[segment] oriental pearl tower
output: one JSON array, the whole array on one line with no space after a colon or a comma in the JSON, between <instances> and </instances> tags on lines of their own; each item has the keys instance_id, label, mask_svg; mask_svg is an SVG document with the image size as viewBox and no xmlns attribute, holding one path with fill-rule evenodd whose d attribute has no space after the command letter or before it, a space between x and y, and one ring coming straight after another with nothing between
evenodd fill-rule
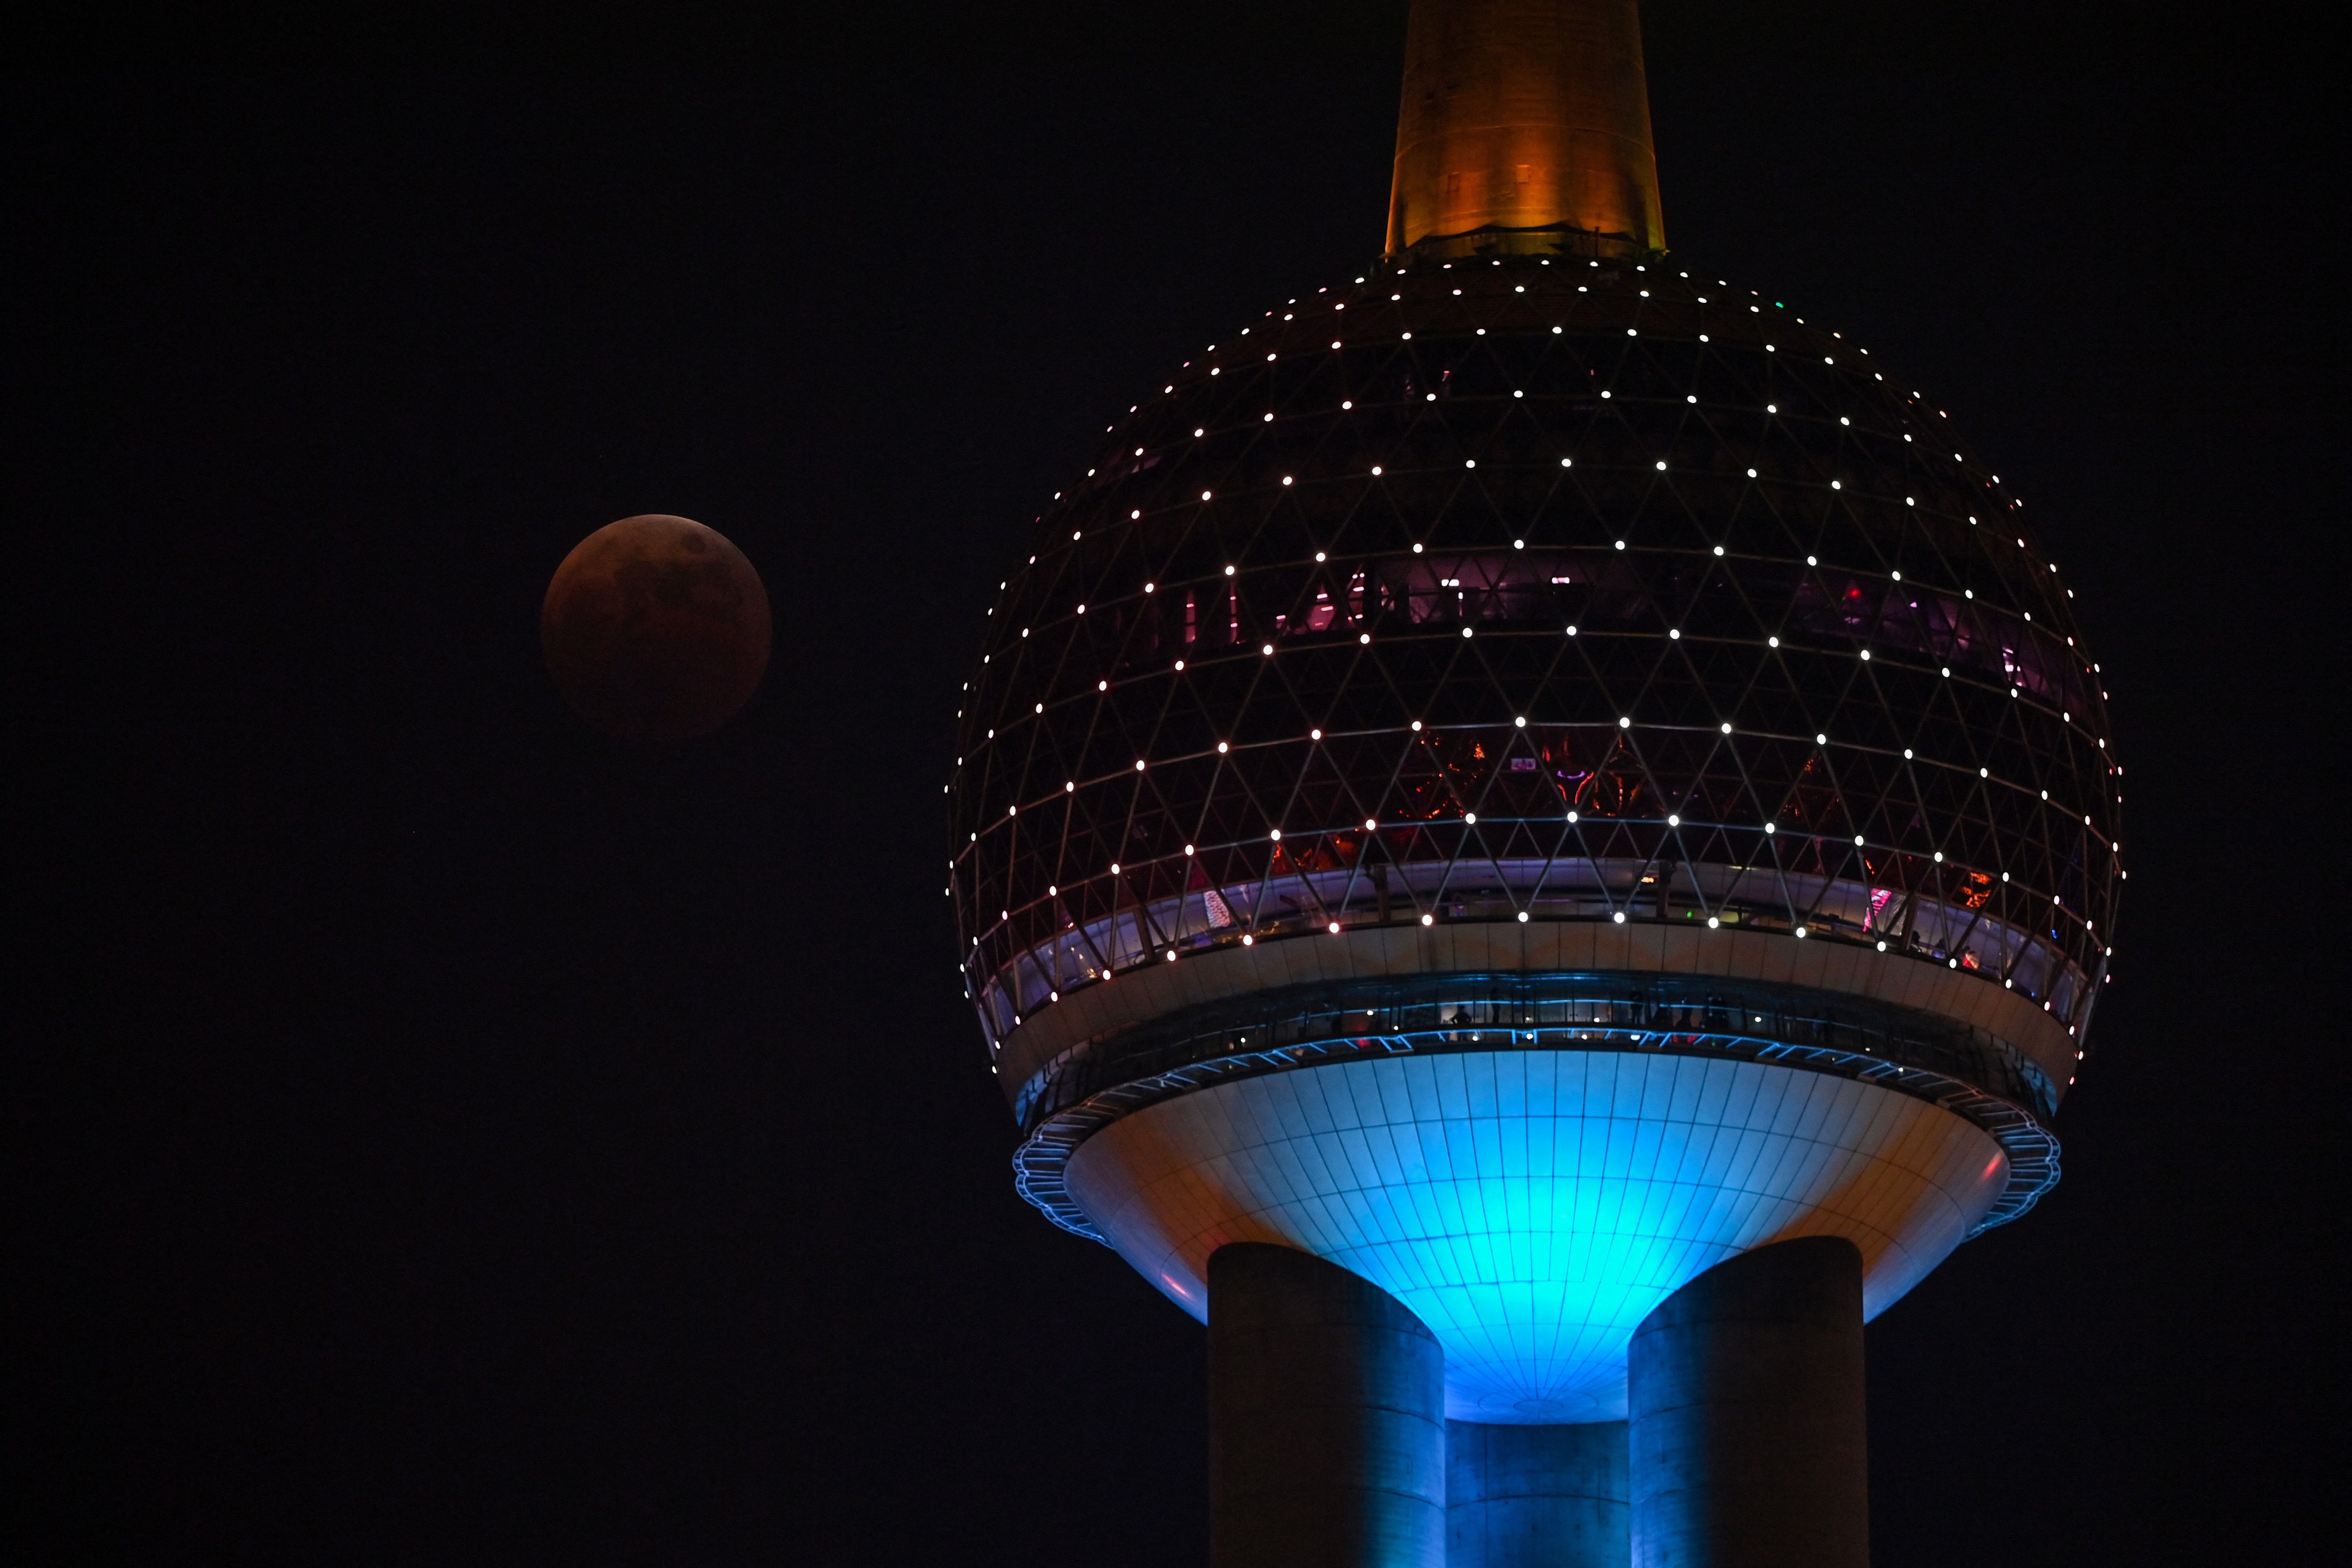
<instances>
[{"instance_id":1,"label":"oriental pearl tower","mask_svg":"<svg viewBox=\"0 0 2352 1568\"><path fill-rule=\"evenodd\" d=\"M950 815L959 966L1018 1130L1017 1187L1057 1226L1110 1247L1208 1331L1213 1561L1242 1564L1866 1565L1863 1330L1970 1236L2023 1215L2059 1177L2052 1119L2082 1065L2116 915L2119 763L2068 579L1938 401L1815 313L1666 249L1634 0L1414 0L1385 248L1354 275L1280 302L1166 373L1043 513L1007 575L965 693Z\"/></svg>"}]
</instances>

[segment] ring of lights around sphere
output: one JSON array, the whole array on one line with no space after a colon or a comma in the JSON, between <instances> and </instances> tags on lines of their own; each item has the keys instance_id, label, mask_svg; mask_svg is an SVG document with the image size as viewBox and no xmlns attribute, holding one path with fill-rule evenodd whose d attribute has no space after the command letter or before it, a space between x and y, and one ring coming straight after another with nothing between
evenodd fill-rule
<instances>
[{"instance_id":1,"label":"ring of lights around sphere","mask_svg":"<svg viewBox=\"0 0 2352 1568\"><path fill-rule=\"evenodd\" d=\"M1138 837L1152 837L1157 824L1133 780L1126 778L1140 751L1161 774L1150 784L1163 797L1181 798L1189 792L1220 804L1239 784L1255 798L1259 816L1298 813L1312 795L1311 713L1303 701L1262 689L1268 683L1245 674L1237 691L1208 683L1237 663L1252 663L1262 626L1276 630L1277 666L1294 656L1323 656L1333 650L1361 655L1346 632L1353 625L1335 609L1318 629L1317 599L1329 604L1331 581L1379 583L1381 572L1402 573L1405 599L1392 638L1375 631L1375 650L1457 638L1458 628L1443 613L1415 620L1414 586L1427 579L1423 600L1450 592L1469 597L1473 590L1446 588L1463 581L1465 562L1474 557L1485 574L1485 610L1501 609L1488 617L1489 647L1498 637L1514 643L1559 637L1542 614L1509 614L1516 577L1594 574L1591 558L1605 548L1627 559L1656 555L1673 563L1679 540L1649 547L1637 536L1630 551L1615 550L1615 542L1629 531L1617 503L1630 504L1638 514L1655 496L1629 500L1622 492L1575 503L1549 488L1530 501L1525 485L1468 503L1458 491L1459 478L1446 481L1455 490L1428 491L1435 500L1428 509L1409 507L1394 498L1385 507L1375 505L1367 465L1334 464L1333 447L1352 432L1364 449L1358 456L1378 456L1368 448L1376 433L1360 428L1383 412L1412 407L1410 395L1394 396L1385 406L1368 397L1332 398L1339 390L1360 390L1354 380L1379 380L1382 370L1410 381L1417 369L1427 374L1432 356L1459 355L1464 323L1454 325L1452 351L1426 321L1408 354L1401 342L1381 342L1377 284L1353 291L1352 336L1370 328L1370 342L1336 355L1317 346L1323 330L1310 320L1304 324L1304 354L1279 353L1272 372L1245 353L1240 363L1251 371L1247 381L1227 381L1213 392L1223 407L1243 411L1241 418L1225 418L1242 446L1229 459L1210 452L1221 436L1213 416L1202 426L1203 412L1195 406L1209 394L1198 363L1164 400L1165 409L1147 405L1116 435L1126 444L1131 435L1148 443L1141 458L1131 449L1091 472L1086 485L1067 494L1040 527L1048 541L1064 542L1041 552L1035 563L1011 581L992 646L1001 652L1019 644L1017 658L985 665L968 709L966 721L979 727L992 700L1017 685L1037 696L1005 705L1004 725L982 741L968 738L964 764L958 770L959 816L977 816L987 826L958 858L958 876L982 883L1014 869L1013 886L1004 889L1011 897L979 891L974 902L992 910L1001 903L1012 917L1005 921L967 920L967 929L981 939L982 971L974 977L995 1032L1002 1034L1013 1016L1044 1004L1044 992L1066 993L1171 945L1181 950L1233 934L1204 907L1193 921L1176 907L1194 892L1216 890L1233 914L1236 900L1282 879L1282 868L1263 858L1267 826L1288 830L1294 863L1318 846L1343 860L1362 851L1346 841L1364 816L1381 816L1386 833L1419 832L1434 852L1398 856L1400 875L1423 876L1421 867L1460 865L1467 858L1513 858L1494 855L1491 832L1514 815L1488 810L1489 834L1477 835L1478 843L1454 832L1465 805L1457 788L1402 790L1385 802L1391 812L1327 811L1278 824L1234 822L1232 833L1170 831L1169 837L1201 842L1202 868L1187 868L1174 888L1162 889L1174 858L1172 843L1154 853L1138 853ZM1893 527L1918 532L1933 516L1975 552L1938 574L1925 545L1916 547L1906 573L1901 564L1886 560L1822 568L1820 538L1791 536L1776 559L1770 551L1735 551L1724 567L1726 581L1745 589L1754 573L1777 574L1783 590L1794 572L1798 597L1818 596L1836 586L1838 598L1877 589L1926 602L1927 622L1957 625L1957 616L1990 616L1994 600L2005 597L2013 606L1968 636L1963 668L1973 659L1979 674L1972 686L2001 699L1999 710L2021 700L2013 692L2023 692L2042 729L2063 732L2031 736L1999 732L2009 721L1979 712L1938 726L1945 736L1963 743L1920 749L1895 772L1927 787L1914 790L1924 798L1963 779L1985 785L1983 802L1949 798L1952 822L1892 824L1866 850L1937 865L1950 864L1952 877L1984 877L1985 882L1939 889L1946 896L1922 900L1932 907L1913 911L1905 934L1923 937L1931 960L1940 938L1971 931L1983 939L1966 951L1975 958L1979 973L1999 973L2055 1006L2063 989L2063 1014L2079 1026L2087 1022L2087 999L2106 942L2097 918L2111 900L2113 828L2092 827L2074 835L2075 843L2053 845L2051 828L2056 825L2079 825L2084 815L2112 818L2112 801L2096 797L2114 789L2113 775L2098 744L2105 726L2094 668L2074 653L2063 600L2046 565L2028 549L2011 548L2007 502L1978 466L1960 458L1939 467L1915 442L1900 442L1912 429L1941 417L1876 379L1877 372L1824 365L1811 392L1862 412L1864 432L1880 449L1899 447L1900 461L1921 470L1886 474L1885 451L1878 452L1875 479L1859 450L1834 504L1839 511L1875 509L1869 529L1847 529L1867 543L1887 526L1882 520L1898 505ZM1771 510L1767 524L1789 530L1807 523L1809 508L1819 510L1831 500L1819 465L1805 452L1780 452L1769 437L1775 423L1798 419L1798 400L1806 389L1788 384L1798 361L1793 356L1770 366L1770 377L1747 389L1747 397L1705 398L1689 418L1745 419L1758 427L1745 445L1718 430L1693 448L1685 411L1690 407L1665 395L1639 401L1625 383L1636 379L1622 360L1611 366L1612 420L1641 410L1672 415L1675 427L1663 433L1647 432L1635 421L1622 430L1555 431L1556 405L1537 417L1538 404L1562 401L1558 385L1535 388L1531 398L1505 398L1499 386L1487 387L1484 402L1492 409L1505 408L1504 427L1392 432L1381 445L1410 448L1414 442L1459 448L1483 439L1482 487L1505 483L1500 476L1512 472L1525 481L1529 466L1553 473L1553 446L1581 446L1580 470L1588 479L1612 466L1621 480L1629 470L1657 482L1655 462L1667 460L1670 480L1686 474L1707 476L1718 492L1667 510L1685 531L1696 529L1708 551L1728 535L1736 545L1756 510L1748 492L1771 501L1775 485L1797 493L1794 525ZM1811 745L1820 714L1788 714L1789 722L1775 722L1751 691L1701 692L1718 699L1696 723L1677 724L1668 704L1652 700L1651 711L1630 716L1599 711L1593 717L1543 711L1546 697L1573 700L1601 683L1553 664L1524 682L1530 689L1496 694L1516 699L1496 706L1534 711L1538 772L1556 772L1542 755L1546 735L1570 752L1571 782L1589 787L1595 776L1604 784L1650 786L1663 805L1646 819L1635 813L1612 819L1635 830L1662 825L1664 807L1687 786L1687 775L1704 770L1706 761L1674 767L1628 754L1612 776L1609 756L1579 757L1577 742L1590 732L1618 722L1622 739L1637 742L1652 731L1663 742L1702 730L1719 734L1726 722L1736 727L1722 748L1750 779L1759 780L1743 811L1684 814L1696 826L1711 827L1725 836L1727 854L1685 856L1693 868L1756 863L1754 834L1786 804L1790 785L1807 771L1864 770L1865 791L1842 784L1843 793L1864 797L1870 792L1898 793L1888 775L1900 747L1877 742L1873 723L1835 725L1825 744ZM1674 345L1675 329L1679 325L1684 351L1699 336L1688 328L1705 322L1711 307L1694 305L1713 296L1713 309L1728 319L1716 323L1705 361L1689 367L1693 378L1720 362L1740 371L1743 348L1749 362L1765 335L1814 342L1835 352L1843 346L1819 331L1782 319L1769 329L1752 324L1751 298L1716 296L1706 285L1604 268L1539 269L1525 264L1493 270L1485 302L1493 313L1534 316L1521 327L1541 327L1545 312L1589 316L1583 336L1560 340L1569 344L1601 339L1616 318L1611 311L1660 314L1642 340L1643 353ZM1369 748L1390 763L1387 772L1403 775L1416 749L1446 748L1467 754L1487 745L1487 735L1509 720L1500 711L1484 726L1475 721L1429 726L1426 731L1404 710L1427 706L1387 682L1397 701L1393 712L1364 711L1359 723L1324 726L1331 731L1328 743ZM1139 585L1154 580L1159 604L1177 605L1189 587L1193 598L1193 629L1218 605L1207 602L1222 596L1226 618L1223 640L1204 654L1196 645L1182 679L1171 668L1147 668L1139 622L1129 625L1125 637L1112 626L1140 601ZM1807 886L1779 900L1783 927L1805 922L1809 913L1812 937L1869 934L1872 894L1885 891L1884 881L1866 875L1820 878L1820 885L1837 888L1837 901L1824 910ZM1850 683L1868 640L1816 636L1803 647L1780 648L1778 631L1769 638L1784 660L1813 667L1791 675L1785 685L1824 679ZM1633 584L1619 595L1632 609L1617 617L1621 628L1612 634L1589 606L1577 618L1586 622L1580 649L1615 637L1621 643L1683 629L1689 616L1659 612ZM1336 485L1354 489L1349 498L1328 519L1286 511L1279 494L1269 502L1267 489L1287 493L1261 476L1254 489L1247 478L1257 468L1306 468L1302 485ZM1100 908L1093 921L1070 919L1089 963L1069 974L1023 977L1015 954L1043 955L1069 918ZM1575 892L1558 879L1561 865L1570 869L1580 859L1598 873L1588 879L1605 888L1628 857L1580 852L1580 844L1539 858L1555 867L1554 887ZM1262 416L1268 399L1294 405L1289 423L1314 426L1314 462L1299 460L1286 440L1277 451L1265 447L1291 435L1281 423L1267 427ZM1912 659L1889 647L1883 636L1872 677L1892 679L1895 673L1947 667L1950 652L1933 648ZM1436 295L1412 303L1442 310L1469 310L1471 303L1441 291L1445 285L1478 284L1487 268L1433 268ZM1290 563L1354 542L1362 547L1354 560L1333 551L1325 571L1326 586L1317 590ZM1973 813L1995 831L1943 859L1928 862ZM1063 821L1024 822L1016 829L1013 807L1055 806L1054 794L1068 796ZM1157 918L1133 922L1134 941L1120 942L1117 910L1139 897ZM1724 492L1720 475L1810 465L1818 470L1749 482L1742 479ZM1454 544L1456 553L1435 561L1403 563L1422 538ZM1226 483L1207 488L1225 500L1200 504L1190 476L1213 468ZM1006 796L1003 807L974 814L963 803L973 789ZM1055 863L1026 892L1015 863L1052 858ZM1558 911L1570 918L1601 918L1617 912L1626 899L1604 899L1595 910L1571 909ZM1883 719L1893 701L1848 703L1850 713L1864 721ZM1984 894L1993 878L2010 872L2014 879L1998 883L2000 907L1990 913L1969 900ZM1056 616L1041 613L1059 598L1088 603L1092 613L1082 624L1070 606ZM1765 651L1756 646L1769 639L1709 637L1716 649ZM1811 833L1808 840L1851 844L1850 822ZM1369 355L1375 363L1344 380L1333 379L1352 353ZM1110 733L1118 735L1108 767L1087 763L1090 747L1101 746ZM1637 831L1632 834L1636 865L1659 857L1659 850ZM1313 898L1300 901L1330 912L1330 891L1301 877ZM1433 463L1450 464L1446 471L1460 476L1459 458L1432 455L1416 470L1424 482ZM1455 767L1449 753L1426 758L1425 774L1437 775ZM1471 388L1450 390L1444 405L1449 416L1470 399ZM1966 521L1978 511L2004 518L2000 531ZM1519 908L1540 900L1550 886L1511 888L1532 897L1519 900ZM1460 688L1486 684L1469 670L1467 681L1434 677L1439 687ZM1406 466L1392 459L1383 490L1407 478ZM1095 526L1064 530L1061 520L1082 511ZM1275 381L1287 370L1303 384L1294 389L1256 384ZM1244 927L1261 940L1279 934L1267 921ZM1233 852L1246 845L1259 851L1252 862L1233 865ZM1783 620L1758 619L1755 630L1793 629ZM1058 906L1039 897L1047 880L1061 889ZM1749 921L1769 921L1774 910L1754 908L1743 912ZM1537 274L1532 297L1517 291L1530 285L1500 280ZM1186 468L1186 474L1156 475L1165 458ZM1115 858L1124 865L1122 886L1103 868ZM1707 504L1727 509L1719 528L1710 528ZM1983 753L2001 752L2007 768L1985 767ZM1116 838L1118 853L1088 855L1088 843L1108 847ZM1114 647L1078 639L1074 626L1085 625L1087 640L1107 636ZM1804 823L1774 823L1780 832L1807 833ZM2047 801L2036 798L2054 777L2063 786ZM1675 453L1669 460L1648 458L1648 451L1664 445ZM1271 796L1260 783L1270 775L1286 786ZM1366 889L1341 889L1353 902L1367 902ZM1645 450L1608 450L1653 437ZM1244 765L1256 764L1257 773L1247 781L1233 777ZM1393 890L1442 899L1444 889ZM1542 332L1525 332L1521 336L1550 350ZM1244 591L1264 587L1273 597L1249 600ZM1824 667L1841 657L1851 662L1848 672ZM1596 365L1579 362L1588 381L1598 378ZM1741 747L1767 749L1770 756L1741 755ZM1135 579L1124 595L1117 590L1117 580L1130 575ZM1205 876L1213 879L1208 889L1185 885ZM1223 759L1205 778L1199 776L1211 757ZM1023 929L1041 931L1042 940L1022 941ZM1510 426L1520 411L1528 411L1524 431ZM1599 750L1605 735L1585 740L1586 750ZM1326 383L1318 399L1307 395L1321 375ZM1512 547L1514 538L1533 541L1529 551ZM1596 819L1587 801L1580 827ZM1183 562L1196 556L1202 564L1189 574ZM1190 430L1198 426L1208 435L1195 443ZM1775 411L1757 421L1758 403ZM1855 424L1840 427L1859 443ZM1317 929L1328 920L1308 919L1300 923ZM2041 932L2045 915L2056 939ZM2053 864L2056 851L2064 851L2066 865ZM1846 355L1850 366L1863 363L1859 353ZM1527 502L1505 516L1507 502ZM1932 818L1936 803L1916 815ZM1565 564L1569 570L1549 572L1548 563ZM1670 311L1680 310L1688 319L1674 322ZM1348 401L1352 406L1342 415L1334 405ZM1863 499L1865 488L1877 493L1876 501ZM1094 689L1107 668L1106 689ZM1082 543L1068 543L1071 532L1082 534ZM1125 792L1104 800L1102 790ZM1339 910L1344 924L1354 910ZM1541 380L1534 370L1519 379ZM1582 412L1590 415L1592 400L1585 399ZM1953 540L1946 538L1937 547L1949 549ZM1199 446L1202 453L1173 449ZM1231 711L1230 719L1220 717L1219 706ZM1133 506L1130 500L1162 503ZM1492 353L1495 340L1478 351Z\"/></svg>"}]
</instances>

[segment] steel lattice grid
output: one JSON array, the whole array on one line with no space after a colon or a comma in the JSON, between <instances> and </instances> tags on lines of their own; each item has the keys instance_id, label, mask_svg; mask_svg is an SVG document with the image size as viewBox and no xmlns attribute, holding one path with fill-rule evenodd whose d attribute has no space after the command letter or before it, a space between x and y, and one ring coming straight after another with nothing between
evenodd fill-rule
<instances>
[{"instance_id":1,"label":"steel lattice grid","mask_svg":"<svg viewBox=\"0 0 2352 1568\"><path fill-rule=\"evenodd\" d=\"M2081 1029L2112 938L2120 792L2101 687L2054 568L1947 416L1840 338L1760 296L1651 269L1517 259L1420 265L1292 302L1195 361L1108 433L1095 467L1036 521L1033 556L1007 581L966 699L952 796L953 872L966 974L991 1036L1105 972L1227 942L1310 935L1377 919L1708 919L1895 946L2022 988Z\"/></svg>"}]
</instances>

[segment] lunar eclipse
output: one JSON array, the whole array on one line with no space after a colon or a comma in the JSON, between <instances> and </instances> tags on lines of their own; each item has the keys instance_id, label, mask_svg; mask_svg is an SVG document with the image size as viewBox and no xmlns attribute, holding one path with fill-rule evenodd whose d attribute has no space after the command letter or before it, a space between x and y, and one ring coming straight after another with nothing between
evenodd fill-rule
<instances>
[{"instance_id":1,"label":"lunar eclipse","mask_svg":"<svg viewBox=\"0 0 2352 1568\"><path fill-rule=\"evenodd\" d=\"M756 570L732 542L699 522L672 515L646 514L619 520L588 536L567 555L551 580L542 608L542 644L549 674L565 700L595 730L633 744L672 744L710 734L739 711L757 689L768 661L772 633L768 598Z\"/></svg>"}]
</instances>

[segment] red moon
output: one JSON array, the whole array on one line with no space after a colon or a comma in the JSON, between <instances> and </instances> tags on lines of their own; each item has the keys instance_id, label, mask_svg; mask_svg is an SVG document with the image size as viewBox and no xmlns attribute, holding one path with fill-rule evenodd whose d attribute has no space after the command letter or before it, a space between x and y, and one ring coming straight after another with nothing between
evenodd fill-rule
<instances>
[{"instance_id":1,"label":"red moon","mask_svg":"<svg viewBox=\"0 0 2352 1568\"><path fill-rule=\"evenodd\" d=\"M772 631L769 602L758 574L740 550L719 532L685 518L650 513L612 522L580 542L558 567L542 605L542 645L548 670L563 699L593 727L614 738L640 744L675 743L710 733L736 714L757 689L769 658Z\"/></svg>"}]
</instances>

